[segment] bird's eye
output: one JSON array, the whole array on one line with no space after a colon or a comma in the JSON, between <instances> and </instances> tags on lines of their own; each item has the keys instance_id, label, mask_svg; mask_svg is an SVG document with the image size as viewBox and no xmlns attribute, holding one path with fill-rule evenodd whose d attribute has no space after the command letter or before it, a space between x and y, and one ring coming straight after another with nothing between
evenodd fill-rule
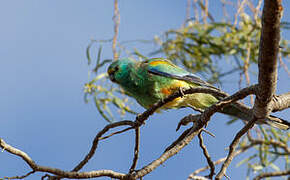
<instances>
[{"instance_id":1,"label":"bird's eye","mask_svg":"<svg viewBox=\"0 0 290 180\"><path fill-rule=\"evenodd\" d=\"M117 65L116 67L109 69L108 72L109 77L112 82L117 82L115 78L115 74L119 69L119 68Z\"/></svg>"}]
</instances>

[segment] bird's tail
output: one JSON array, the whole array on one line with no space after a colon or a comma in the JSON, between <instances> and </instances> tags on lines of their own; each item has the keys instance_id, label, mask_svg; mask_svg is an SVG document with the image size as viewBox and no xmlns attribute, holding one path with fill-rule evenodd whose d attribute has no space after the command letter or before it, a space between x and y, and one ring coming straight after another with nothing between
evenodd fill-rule
<instances>
[{"instance_id":1,"label":"bird's tail","mask_svg":"<svg viewBox=\"0 0 290 180\"><path fill-rule=\"evenodd\" d=\"M250 109L246 107L240 106L242 107L238 107L234 105L230 105L225 107L224 107L221 112L222 113L239 118L246 121L250 121L252 118L252 113ZM272 127L274 127L283 130L288 130L290 127L290 122L287 121L283 119L279 118L275 116L270 115L270 116L262 120L257 121L257 124L266 124Z\"/></svg>"}]
</instances>

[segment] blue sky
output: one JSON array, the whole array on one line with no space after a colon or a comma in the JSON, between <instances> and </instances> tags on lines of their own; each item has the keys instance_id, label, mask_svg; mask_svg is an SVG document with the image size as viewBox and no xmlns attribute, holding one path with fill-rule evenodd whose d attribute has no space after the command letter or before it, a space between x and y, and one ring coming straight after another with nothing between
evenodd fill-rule
<instances>
[{"instance_id":1,"label":"blue sky","mask_svg":"<svg viewBox=\"0 0 290 180\"><path fill-rule=\"evenodd\" d=\"M69 170L84 157L88 150L94 137L107 123L100 116L92 103L85 104L83 100L83 87L87 80L87 74L88 70L85 50L91 39L110 39L113 35L113 24L112 20L113 4L112 0L95 1L91 0L83 1L78 0L48 1L27 0L23 1L9 0L11 1L1 1L0 12L0 80L1 84L0 93L0 137L10 144L26 152L39 164ZM147 0L139 1L129 0L120 2L121 20L119 40L150 39L171 28L179 28L184 21L185 15L186 1L159 1ZM181 132L175 132L177 121L190 112L189 110L171 110L165 113L152 116L145 126L141 128L141 135L140 160L136 168L140 168L159 156L168 145L179 136ZM103 169L110 169L126 173L129 168L133 157L134 135L132 131L111 138L100 143L97 153L89 163L84 167L83 171ZM197 140L193 140L186 148L145 177L145 179L184 179L193 171L206 165L206 159L202 156ZM216 139L204 134L206 144L214 160L226 155L227 151L223 150L230 144L234 134L241 128L242 123L236 123L230 126L225 125L226 117L222 115L215 115L208 128L217 136ZM0 156L0 177L7 176L22 175L31 169L19 158L4 152ZM245 165L239 169L234 166L242 158L236 158L231 165L227 175L234 179L239 179L246 176ZM288 92L290 82L285 71L279 69L278 93ZM235 77L228 80L223 89L230 93L238 89ZM284 1L284 20L290 21L290 1ZM103 58L112 58L110 46L104 46ZM286 119L290 117L290 112L288 110L279 114ZM37 173L28 179L39 179L42 173ZM152 48L139 45L147 54ZM218 17L221 11L213 6L214 11ZM285 39L290 39L289 32L283 33ZM289 58L286 64L290 67Z\"/></svg>"}]
</instances>

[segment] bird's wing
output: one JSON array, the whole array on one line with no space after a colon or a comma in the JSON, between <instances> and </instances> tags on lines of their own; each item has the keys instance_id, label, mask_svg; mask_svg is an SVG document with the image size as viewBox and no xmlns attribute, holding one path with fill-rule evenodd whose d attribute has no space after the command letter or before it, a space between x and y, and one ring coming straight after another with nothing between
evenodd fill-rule
<instances>
[{"instance_id":1,"label":"bird's wing","mask_svg":"<svg viewBox=\"0 0 290 180\"><path fill-rule=\"evenodd\" d=\"M186 81L197 85L211 88L216 89L218 90L219 89L206 82L197 76L175 65L169 61L165 59L158 58L155 59L151 59L144 62L146 65L147 63L147 68L148 72L152 74L166 77L181 80Z\"/></svg>"}]
</instances>

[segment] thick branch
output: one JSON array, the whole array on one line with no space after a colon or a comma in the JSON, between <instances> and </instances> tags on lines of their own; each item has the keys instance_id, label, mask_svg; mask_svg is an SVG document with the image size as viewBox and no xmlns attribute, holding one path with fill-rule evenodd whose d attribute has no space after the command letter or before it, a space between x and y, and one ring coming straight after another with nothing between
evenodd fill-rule
<instances>
[{"instance_id":1,"label":"thick branch","mask_svg":"<svg viewBox=\"0 0 290 180\"><path fill-rule=\"evenodd\" d=\"M277 111L281 111L285 109L290 108L290 92L276 96L274 96L272 106L274 112Z\"/></svg>"},{"instance_id":2,"label":"thick branch","mask_svg":"<svg viewBox=\"0 0 290 180\"><path fill-rule=\"evenodd\" d=\"M282 7L281 0L265 0L264 5L262 19L262 29L259 50L259 63L258 61L259 70L258 83L259 81L258 91L256 92L256 96L254 108L254 114L258 119L262 119L269 115L272 109L271 106L271 101L275 92L277 81L277 60L279 47L280 35L280 20Z\"/></svg>"}]
</instances>

